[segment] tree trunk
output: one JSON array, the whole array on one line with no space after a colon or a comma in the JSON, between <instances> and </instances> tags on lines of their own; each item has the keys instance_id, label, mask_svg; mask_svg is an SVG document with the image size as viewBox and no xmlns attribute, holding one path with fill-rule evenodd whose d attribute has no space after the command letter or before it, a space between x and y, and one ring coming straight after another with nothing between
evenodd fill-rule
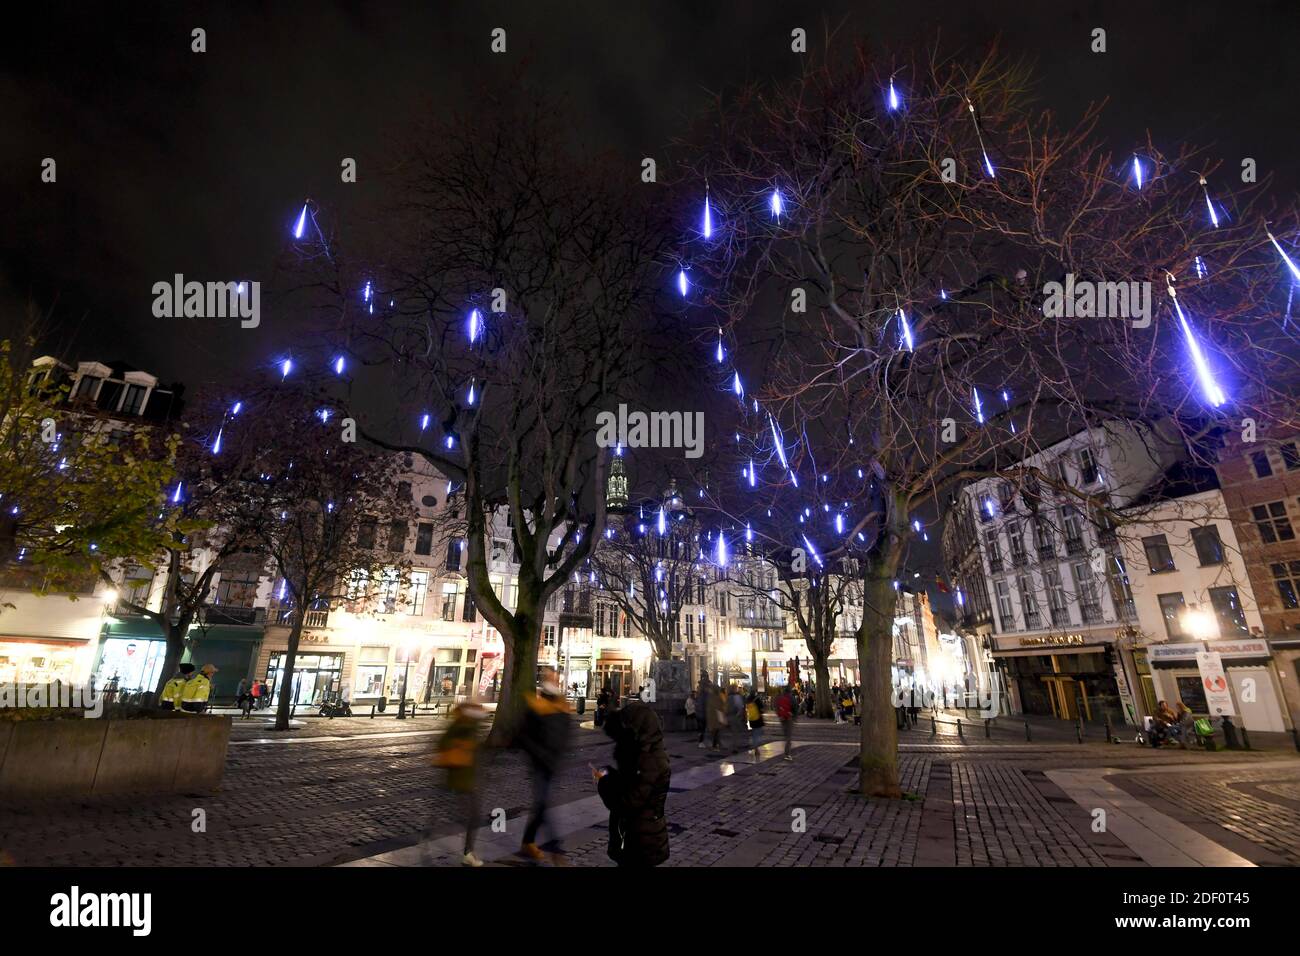
<instances>
[{"instance_id":1,"label":"tree trunk","mask_svg":"<svg viewBox=\"0 0 1300 956\"><path fill-rule=\"evenodd\" d=\"M897 561L885 560L884 566L872 570L865 579L864 615L856 636L859 664L862 671L860 749L859 759L860 773L859 789L864 795L896 798L902 796L898 781L897 750L897 721L893 701L891 668L893 644L892 623L897 596L892 580Z\"/></svg>"},{"instance_id":2,"label":"tree trunk","mask_svg":"<svg viewBox=\"0 0 1300 956\"><path fill-rule=\"evenodd\" d=\"M487 741L490 746L507 746L512 740L525 712L527 696L535 691L538 649L541 632L540 604L531 592L521 587L515 612L510 617L510 632L502 634L505 650L503 677L492 728Z\"/></svg>"},{"instance_id":3,"label":"tree trunk","mask_svg":"<svg viewBox=\"0 0 1300 956\"><path fill-rule=\"evenodd\" d=\"M159 702L164 685L176 674L177 669L185 650L184 636L179 625L167 621L163 627L163 631L167 646L162 670L160 671L154 691L154 704Z\"/></svg>"},{"instance_id":4,"label":"tree trunk","mask_svg":"<svg viewBox=\"0 0 1300 956\"><path fill-rule=\"evenodd\" d=\"M834 711L830 693L830 679L827 653L818 653L813 641L806 641L813 659L815 679L814 704L815 716L819 718L832 718Z\"/></svg>"},{"instance_id":5,"label":"tree trunk","mask_svg":"<svg viewBox=\"0 0 1300 956\"><path fill-rule=\"evenodd\" d=\"M288 640L279 687L277 689L280 695L275 722L273 729L279 731L289 731L294 685L293 680L297 652L305 618L306 607L298 607L294 609L293 625Z\"/></svg>"}]
</instances>

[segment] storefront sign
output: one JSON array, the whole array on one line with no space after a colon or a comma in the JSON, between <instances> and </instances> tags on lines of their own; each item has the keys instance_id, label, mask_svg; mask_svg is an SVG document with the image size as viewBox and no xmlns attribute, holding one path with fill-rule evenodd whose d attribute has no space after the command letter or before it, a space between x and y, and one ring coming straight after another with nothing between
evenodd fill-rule
<instances>
[{"instance_id":1,"label":"storefront sign","mask_svg":"<svg viewBox=\"0 0 1300 956\"><path fill-rule=\"evenodd\" d=\"M1196 659L1209 713L1216 716L1235 716L1230 690L1219 653L1211 651L1197 652Z\"/></svg>"},{"instance_id":2,"label":"storefront sign","mask_svg":"<svg viewBox=\"0 0 1300 956\"><path fill-rule=\"evenodd\" d=\"M1048 635L1019 638L1019 645L1023 647L1042 646L1081 646L1085 644L1085 637L1081 634L1071 634L1067 635Z\"/></svg>"},{"instance_id":3,"label":"storefront sign","mask_svg":"<svg viewBox=\"0 0 1300 956\"><path fill-rule=\"evenodd\" d=\"M1186 661L1196 660L1197 654L1204 650L1204 645L1200 642L1189 643L1154 645L1148 647L1148 659L1153 662L1173 661L1177 660Z\"/></svg>"},{"instance_id":4,"label":"storefront sign","mask_svg":"<svg viewBox=\"0 0 1300 956\"><path fill-rule=\"evenodd\" d=\"M1207 645L1208 649L1218 653L1221 658L1254 658L1269 657L1270 653L1267 641L1262 639L1245 640L1213 641Z\"/></svg>"}]
</instances>

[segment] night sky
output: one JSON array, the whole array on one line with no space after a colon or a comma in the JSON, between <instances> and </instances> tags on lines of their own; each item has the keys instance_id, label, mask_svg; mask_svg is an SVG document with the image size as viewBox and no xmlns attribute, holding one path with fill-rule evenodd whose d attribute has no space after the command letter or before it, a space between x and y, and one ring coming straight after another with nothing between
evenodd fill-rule
<instances>
[{"instance_id":1,"label":"night sky","mask_svg":"<svg viewBox=\"0 0 1300 956\"><path fill-rule=\"evenodd\" d=\"M37 4L8 12L0 54L0 323L13 330L29 299L55 317L46 349L70 359L118 359L194 385L264 360L291 333L295 318L264 306L292 220L308 195L348 216L383 190L377 159L410 119L461 101L475 81L525 67L532 82L569 97L585 125L578 135L627 154L629 175L638 175L641 156L656 155L702 105L707 91L792 72L789 30L802 25L815 46L826 24L840 24L841 38L885 44L933 39L975 48L1000 35L1005 51L1034 59L1041 79L1038 100L1068 120L1092 100L1111 99L1102 132L1118 152L1130 150L1148 127L1162 146L1181 139L1212 145L1229 173L1248 155L1275 177L1280 198L1289 202L1297 184L1295 96L1300 86L1300 3L1154 3L750 3L672 2L566 3L244 4ZM203 280L260 279L265 292L262 328L242 331L235 322L154 319L151 285L178 272ZM341 185L338 165L345 155L361 160L358 185ZM503 56L489 52L490 30L506 28L510 50ZM58 183L40 183L40 163L47 155L58 162ZM1090 53L1090 30L1108 29L1108 53ZM190 53L190 30L206 28L208 52Z\"/></svg>"}]
</instances>

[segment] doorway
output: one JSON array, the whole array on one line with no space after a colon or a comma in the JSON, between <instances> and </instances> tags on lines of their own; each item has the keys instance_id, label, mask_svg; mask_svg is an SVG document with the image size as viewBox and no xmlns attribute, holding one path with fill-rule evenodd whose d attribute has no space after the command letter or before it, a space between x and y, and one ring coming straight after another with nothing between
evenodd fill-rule
<instances>
[{"instance_id":1,"label":"doorway","mask_svg":"<svg viewBox=\"0 0 1300 956\"><path fill-rule=\"evenodd\" d=\"M1054 716L1060 719L1075 720L1082 716L1084 720L1091 720L1091 709L1085 684L1070 677L1058 675L1042 675L1040 678L1047 688Z\"/></svg>"}]
</instances>

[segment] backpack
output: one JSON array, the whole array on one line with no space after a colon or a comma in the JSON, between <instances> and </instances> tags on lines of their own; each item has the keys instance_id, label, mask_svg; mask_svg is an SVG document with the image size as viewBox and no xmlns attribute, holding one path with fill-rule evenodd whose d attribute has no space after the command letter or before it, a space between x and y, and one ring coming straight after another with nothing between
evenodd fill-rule
<instances>
[{"instance_id":1,"label":"backpack","mask_svg":"<svg viewBox=\"0 0 1300 956\"><path fill-rule=\"evenodd\" d=\"M760 709L757 702L751 701L746 706L746 716L749 721L753 722L758 720L760 716Z\"/></svg>"}]
</instances>

